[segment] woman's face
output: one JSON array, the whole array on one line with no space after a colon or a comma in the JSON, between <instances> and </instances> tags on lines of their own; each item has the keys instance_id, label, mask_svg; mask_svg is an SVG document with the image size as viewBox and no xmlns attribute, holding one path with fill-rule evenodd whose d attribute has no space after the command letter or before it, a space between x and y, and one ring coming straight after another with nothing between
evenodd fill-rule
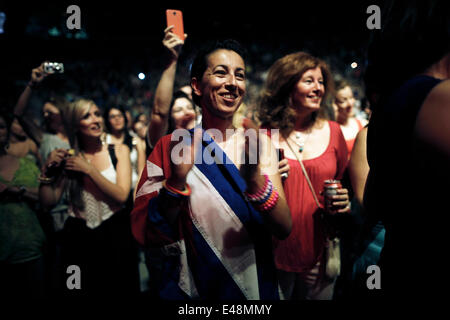
<instances>
[{"instance_id":1,"label":"woman's face","mask_svg":"<svg viewBox=\"0 0 450 320\"><path fill-rule=\"evenodd\" d=\"M142 114L138 117L138 121L143 122L141 123L147 124L148 122L148 118L146 114Z\"/></svg>"},{"instance_id":2,"label":"woman's face","mask_svg":"<svg viewBox=\"0 0 450 320\"><path fill-rule=\"evenodd\" d=\"M95 104L91 104L85 111L80 121L79 126L79 133L87 137L92 137L96 138L101 136L103 132L103 119L100 112L99 108Z\"/></svg>"},{"instance_id":3,"label":"woman's face","mask_svg":"<svg viewBox=\"0 0 450 320\"><path fill-rule=\"evenodd\" d=\"M141 121L137 121L134 125L134 130L140 138L145 139L146 135L147 127L148 126Z\"/></svg>"},{"instance_id":4,"label":"woman's face","mask_svg":"<svg viewBox=\"0 0 450 320\"><path fill-rule=\"evenodd\" d=\"M347 86L337 91L337 92L335 100L335 106L336 118L346 117L351 116L353 109L353 108L355 101L352 90L349 86Z\"/></svg>"},{"instance_id":5,"label":"woman's face","mask_svg":"<svg viewBox=\"0 0 450 320\"><path fill-rule=\"evenodd\" d=\"M125 125L125 120L124 116L120 110L114 108L112 109L111 109L108 115L108 120L110 124L111 130L117 132L117 131L121 131L124 129Z\"/></svg>"},{"instance_id":6,"label":"woman's face","mask_svg":"<svg viewBox=\"0 0 450 320\"><path fill-rule=\"evenodd\" d=\"M176 129L192 129L195 125L195 113L194 108L192 104L187 98L183 98L176 99L172 108L171 113L172 120Z\"/></svg>"},{"instance_id":7,"label":"woman's face","mask_svg":"<svg viewBox=\"0 0 450 320\"><path fill-rule=\"evenodd\" d=\"M300 108L307 109L311 111L316 111L320 109L321 104L325 91L323 76L320 67L315 68L307 70L302 76L300 80L297 83L292 93L292 102L294 108Z\"/></svg>"},{"instance_id":8,"label":"woman's face","mask_svg":"<svg viewBox=\"0 0 450 320\"><path fill-rule=\"evenodd\" d=\"M231 118L242 102L246 91L245 74L245 65L241 56L234 51L223 49L219 49L209 55L207 59L207 68L204 73L202 79L193 78L192 83L194 91L201 98L200 103L203 113L210 113L215 116L223 119L227 119Z\"/></svg>"},{"instance_id":9,"label":"woman's face","mask_svg":"<svg viewBox=\"0 0 450 320\"><path fill-rule=\"evenodd\" d=\"M44 119L50 129L54 131L61 125L62 121L60 110L55 106L48 102L44 104L43 109L43 113Z\"/></svg>"}]
</instances>

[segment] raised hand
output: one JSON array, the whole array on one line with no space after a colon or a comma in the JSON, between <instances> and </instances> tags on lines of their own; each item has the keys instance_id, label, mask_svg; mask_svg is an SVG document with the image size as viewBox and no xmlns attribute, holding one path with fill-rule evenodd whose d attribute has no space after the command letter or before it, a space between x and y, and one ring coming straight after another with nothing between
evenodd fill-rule
<instances>
[{"instance_id":1,"label":"raised hand","mask_svg":"<svg viewBox=\"0 0 450 320\"><path fill-rule=\"evenodd\" d=\"M254 122L247 118L243 118L243 127L246 133L245 140L244 155L245 153L244 162L240 168L241 175L246 181L249 186L256 186L255 182L265 180L261 174L260 163L260 149L262 145L259 134L259 128Z\"/></svg>"},{"instance_id":2,"label":"raised hand","mask_svg":"<svg viewBox=\"0 0 450 320\"><path fill-rule=\"evenodd\" d=\"M193 137L191 137L187 130L182 130L187 134L180 136L182 137L181 141L171 141L169 148L171 157L171 175L167 181L171 186L179 190L184 190L185 188L187 176L189 172L192 168L195 162L196 157L201 153L201 144L203 132L202 129L195 129Z\"/></svg>"},{"instance_id":3,"label":"raised hand","mask_svg":"<svg viewBox=\"0 0 450 320\"><path fill-rule=\"evenodd\" d=\"M32 69L31 75L31 79L30 81L32 85L35 85L41 82L48 74L44 72L44 63L42 63L39 67Z\"/></svg>"},{"instance_id":4,"label":"raised hand","mask_svg":"<svg viewBox=\"0 0 450 320\"><path fill-rule=\"evenodd\" d=\"M173 27L175 26L168 26L164 31L165 35L163 40L163 44L167 49L170 53L172 57L172 59L177 60L180 54L182 47L184 44L184 40L181 40L177 35L172 32ZM185 34L185 39L187 38L187 34Z\"/></svg>"}]
</instances>

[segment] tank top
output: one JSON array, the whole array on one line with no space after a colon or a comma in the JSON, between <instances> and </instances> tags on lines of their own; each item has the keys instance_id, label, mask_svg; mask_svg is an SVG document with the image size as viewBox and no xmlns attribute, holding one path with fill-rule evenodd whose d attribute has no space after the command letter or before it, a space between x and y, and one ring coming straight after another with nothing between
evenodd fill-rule
<instances>
[{"instance_id":1,"label":"tank top","mask_svg":"<svg viewBox=\"0 0 450 320\"><path fill-rule=\"evenodd\" d=\"M84 186L82 192L82 198L85 204L85 210L79 213L79 217L86 220L86 224L89 228L93 229L99 226L103 222L110 218L116 211L120 210L122 206L103 193L89 177L84 176L83 180ZM109 158L109 162L110 164L108 168L100 172L108 180L113 183L117 183L117 175L110 157ZM69 208L69 215L73 217L77 217L71 205Z\"/></svg>"}]
</instances>

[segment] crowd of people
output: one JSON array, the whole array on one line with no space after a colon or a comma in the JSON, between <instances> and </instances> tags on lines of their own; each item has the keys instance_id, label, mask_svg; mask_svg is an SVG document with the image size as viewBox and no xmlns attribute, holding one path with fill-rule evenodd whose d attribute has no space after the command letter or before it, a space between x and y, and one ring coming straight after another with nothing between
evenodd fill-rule
<instances>
[{"instance_id":1,"label":"crowd of people","mask_svg":"<svg viewBox=\"0 0 450 320\"><path fill-rule=\"evenodd\" d=\"M437 214L445 214L445 188L437 188L438 180L450 178L449 116L450 26L445 1L433 0L428 5L415 0L405 9L398 2L389 7L386 29L374 37L363 84L335 73L325 58L302 51L290 53L271 62L270 66L250 82L249 51L232 39L208 42L198 50L190 68L189 82L177 80L177 69L185 40L172 33L172 25L163 31L164 64L154 93L133 78L128 85L135 96L115 94L124 88L109 86L104 79L89 97L78 95L78 90L61 93L56 90L41 96L39 90L57 76L44 71L44 62L31 70L31 77L15 103L0 114L0 291L14 297L47 297L66 296L109 297L146 295L154 299L259 300L330 300L411 297L436 289L443 280L436 260L441 248L442 224ZM391 48L396 48L398 57L427 44L428 53L392 65ZM42 125L29 119L31 100L40 101ZM382 282L369 285L368 266L379 265ZM68 268L76 266L82 274L68 286ZM411 263L425 273L412 285ZM443 41L431 43L426 36L437 31ZM366 98L354 94L361 85L366 88ZM330 182L336 186L330 193L325 184ZM396 199L392 205L386 198Z\"/></svg>"}]
</instances>

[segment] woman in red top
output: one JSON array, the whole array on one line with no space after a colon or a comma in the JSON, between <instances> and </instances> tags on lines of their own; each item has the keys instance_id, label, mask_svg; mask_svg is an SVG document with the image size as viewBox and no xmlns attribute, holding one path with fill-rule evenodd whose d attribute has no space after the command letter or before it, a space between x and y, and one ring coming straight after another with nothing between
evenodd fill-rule
<instances>
[{"instance_id":1,"label":"woman in red top","mask_svg":"<svg viewBox=\"0 0 450 320\"><path fill-rule=\"evenodd\" d=\"M259 108L259 116L263 127L279 129L279 135L272 133L272 140L278 141L278 148L283 149L290 166L289 177L283 182L287 200L292 216L292 232L286 240L280 241L274 239L275 262L279 272L281 296L286 299L332 299L335 279L327 279L320 265L325 266L323 258L326 241L325 223L322 219L323 210L318 207L300 164L300 159L304 165L321 207L323 207L324 199L322 192L325 179L341 179L347 163L347 150L346 143L338 124L325 118L323 104L325 94L332 90L332 78L327 66L323 61L304 52L298 52L286 56L276 61L269 71ZM348 212L348 189L342 188L335 197L328 213L332 214Z\"/></svg>"}]
</instances>

